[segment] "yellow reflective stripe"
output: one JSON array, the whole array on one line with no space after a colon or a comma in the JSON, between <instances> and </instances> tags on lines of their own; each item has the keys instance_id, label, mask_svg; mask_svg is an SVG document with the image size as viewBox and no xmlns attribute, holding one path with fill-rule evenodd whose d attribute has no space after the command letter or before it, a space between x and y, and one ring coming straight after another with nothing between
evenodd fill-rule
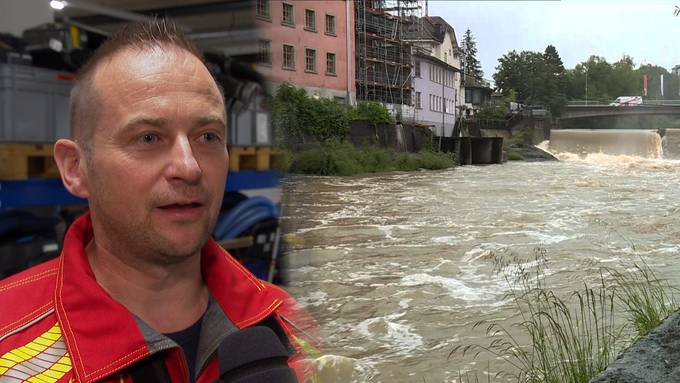
<instances>
[{"instance_id":1,"label":"yellow reflective stripe","mask_svg":"<svg viewBox=\"0 0 680 383\"><path fill-rule=\"evenodd\" d=\"M31 361L34 358L38 358L43 362L38 365L43 366L45 361L58 354L63 354L57 361L41 371L36 371L35 375L26 378L24 381L31 383L55 383L65 375L72 369L71 359L65 348L61 334L61 330L58 323L47 331L40 335L32 341L25 345L9 351L0 357L0 382L5 374L10 377L26 369L20 370L22 363L27 362L25 367L31 370L35 370L38 366ZM41 358L42 354L50 355L50 358Z\"/></svg>"}]
</instances>

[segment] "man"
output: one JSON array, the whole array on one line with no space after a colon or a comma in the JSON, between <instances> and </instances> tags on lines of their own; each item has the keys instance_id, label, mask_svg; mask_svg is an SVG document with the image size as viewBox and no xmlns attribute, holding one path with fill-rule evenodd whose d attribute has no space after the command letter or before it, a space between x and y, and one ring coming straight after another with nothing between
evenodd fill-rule
<instances>
[{"instance_id":1,"label":"man","mask_svg":"<svg viewBox=\"0 0 680 383\"><path fill-rule=\"evenodd\" d=\"M286 358L291 365L301 359L302 338L292 320L294 301L280 289L256 279L209 238L219 213L228 167L225 106L223 96L194 46L171 24L162 20L130 25L107 41L79 72L71 97L71 138L57 141L53 152L65 186L72 194L89 200L89 212L72 224L64 241L62 256L0 282L0 382L213 382L233 369L239 379L247 379L244 365L254 366L259 358L268 358L261 369L268 369L283 356L284 366L273 368L287 377ZM264 331L254 335L235 337L255 325ZM262 356L263 342L277 343ZM297 369L298 379L305 374Z\"/></svg>"}]
</instances>

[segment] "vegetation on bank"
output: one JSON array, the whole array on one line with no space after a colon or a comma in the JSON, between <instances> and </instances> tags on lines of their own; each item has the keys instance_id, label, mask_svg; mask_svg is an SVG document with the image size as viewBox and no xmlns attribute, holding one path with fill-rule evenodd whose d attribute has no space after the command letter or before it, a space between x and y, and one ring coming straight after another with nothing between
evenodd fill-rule
<instances>
[{"instance_id":1,"label":"vegetation on bank","mask_svg":"<svg viewBox=\"0 0 680 383\"><path fill-rule=\"evenodd\" d=\"M548 264L544 250L538 249L532 262L515 261L511 263L498 262L499 268L512 288L508 296L521 314L521 321L517 325L507 328L495 322L479 322L474 326L486 326L487 335L493 340L485 345L476 344L456 347L450 354L473 354L475 359L482 355L488 355L505 360L516 370L495 373L496 377L509 378L524 383L586 383L598 375L631 344L657 326L669 315L678 310L678 304L669 285L658 278L644 262L635 265L624 272L608 268L601 269L599 282L594 286L584 283L583 289L566 298L560 297L546 286L544 272ZM461 382L479 382L478 376L473 372L460 373ZM525 268L528 263L535 266Z\"/></svg>"},{"instance_id":2,"label":"vegetation on bank","mask_svg":"<svg viewBox=\"0 0 680 383\"><path fill-rule=\"evenodd\" d=\"M278 147L272 164L275 169L288 172L317 175L335 175L346 176L358 174L394 171L411 171L419 169L443 169L453 167L456 162L451 154L422 150L417 153L403 153L376 146L358 148L345 140L348 133L350 124L354 121L364 121L374 128L381 124L394 124L395 120L381 103L373 102L360 102L355 106L340 104L330 99L309 97L304 89L284 83L277 90L273 97L269 100Z\"/></svg>"},{"instance_id":3,"label":"vegetation on bank","mask_svg":"<svg viewBox=\"0 0 680 383\"><path fill-rule=\"evenodd\" d=\"M360 149L345 141L335 141L331 140L314 147L294 152L284 149L279 151L285 159L280 162L278 169L294 173L318 175L333 175L346 176L360 174L394 171L412 171L420 169L428 169L432 170L449 168L455 165L454 157L447 153L436 152L424 150L417 153L399 153L375 146Z\"/></svg>"},{"instance_id":4,"label":"vegetation on bank","mask_svg":"<svg viewBox=\"0 0 680 383\"><path fill-rule=\"evenodd\" d=\"M294 144L321 143L344 140L348 132L349 124L354 121L366 121L373 126L380 124L394 124L395 120L384 106L377 102L358 102L356 106L342 104L327 98L317 98L309 97L304 89L296 87L288 83L284 83L277 88L274 95L270 98L269 103L272 114L272 120L276 141L279 145L288 146Z\"/></svg>"}]
</instances>

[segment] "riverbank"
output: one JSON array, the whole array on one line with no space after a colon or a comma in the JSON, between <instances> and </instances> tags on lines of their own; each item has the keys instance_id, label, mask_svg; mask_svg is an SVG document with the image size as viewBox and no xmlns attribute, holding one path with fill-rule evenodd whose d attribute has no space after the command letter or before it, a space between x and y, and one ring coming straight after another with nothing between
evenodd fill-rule
<instances>
[{"instance_id":1,"label":"riverbank","mask_svg":"<svg viewBox=\"0 0 680 383\"><path fill-rule=\"evenodd\" d=\"M451 168L455 166L455 160L451 154L424 150L415 153L399 152L375 146L358 148L346 141L331 141L297 150L284 149L280 150L282 158L276 165L279 170L297 174L332 176L347 176L395 171L413 171L421 169L435 170Z\"/></svg>"},{"instance_id":2,"label":"riverbank","mask_svg":"<svg viewBox=\"0 0 680 383\"><path fill-rule=\"evenodd\" d=\"M677 368L680 364L680 311L670 316L659 326L652 331L646 336L640 339L629 348L599 376L593 379L590 383L638 383L675 382L680 381L680 372Z\"/></svg>"}]
</instances>

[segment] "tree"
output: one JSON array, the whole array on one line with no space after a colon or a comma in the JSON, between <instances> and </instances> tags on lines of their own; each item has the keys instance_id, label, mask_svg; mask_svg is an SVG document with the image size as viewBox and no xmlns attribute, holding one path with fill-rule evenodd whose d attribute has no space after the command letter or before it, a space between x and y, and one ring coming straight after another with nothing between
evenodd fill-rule
<instances>
[{"instance_id":1,"label":"tree","mask_svg":"<svg viewBox=\"0 0 680 383\"><path fill-rule=\"evenodd\" d=\"M566 102L566 73L561 59L554 46L549 45L543 53L528 51L517 52L513 50L499 58L499 64L496 68L497 72L493 76L497 89L506 97L514 92L518 101L525 104L544 105L550 110L552 114L558 116Z\"/></svg>"},{"instance_id":2,"label":"tree","mask_svg":"<svg viewBox=\"0 0 680 383\"><path fill-rule=\"evenodd\" d=\"M465 84L467 86L474 86L479 84L482 82L483 74L480 63L476 56L477 54L476 42L469 27L465 32L463 41L464 61L463 66L464 64Z\"/></svg>"}]
</instances>

